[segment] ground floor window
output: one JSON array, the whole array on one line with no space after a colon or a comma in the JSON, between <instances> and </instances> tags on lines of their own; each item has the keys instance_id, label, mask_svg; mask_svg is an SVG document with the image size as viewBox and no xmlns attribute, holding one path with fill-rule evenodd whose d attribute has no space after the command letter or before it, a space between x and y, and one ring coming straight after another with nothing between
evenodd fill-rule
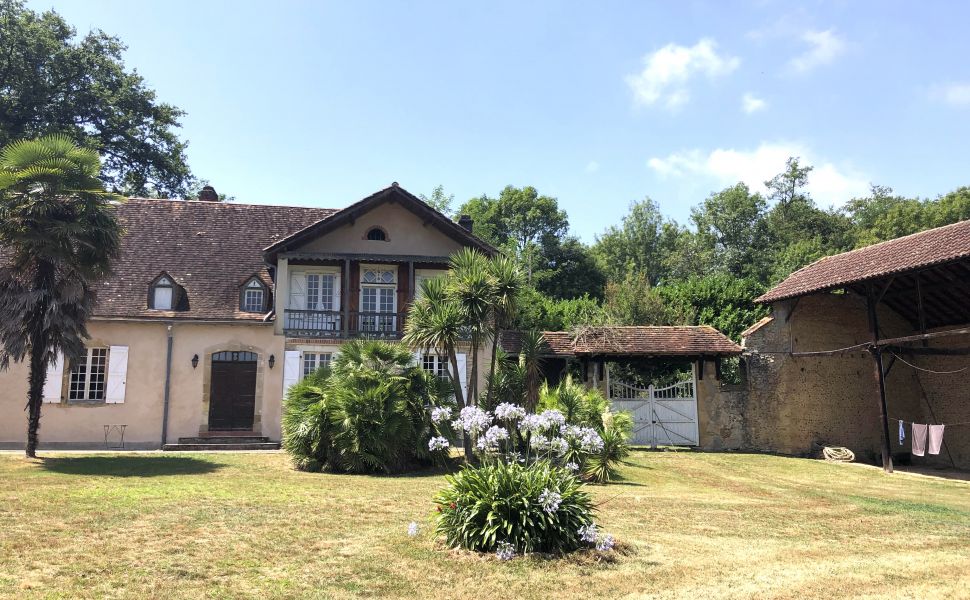
<instances>
[{"instance_id":1,"label":"ground floor window","mask_svg":"<svg viewBox=\"0 0 970 600\"><path fill-rule=\"evenodd\" d=\"M443 379L448 378L449 374L448 361L446 356L432 355L428 354L422 356L422 368L426 371L435 375Z\"/></svg>"},{"instance_id":2,"label":"ground floor window","mask_svg":"<svg viewBox=\"0 0 970 600\"><path fill-rule=\"evenodd\" d=\"M330 365L332 354L328 352L303 352L303 378L320 368Z\"/></svg>"},{"instance_id":3,"label":"ground floor window","mask_svg":"<svg viewBox=\"0 0 970 600\"><path fill-rule=\"evenodd\" d=\"M105 397L107 364L109 352L108 348L88 348L82 356L72 364L70 374L69 401L103 401Z\"/></svg>"}]
</instances>

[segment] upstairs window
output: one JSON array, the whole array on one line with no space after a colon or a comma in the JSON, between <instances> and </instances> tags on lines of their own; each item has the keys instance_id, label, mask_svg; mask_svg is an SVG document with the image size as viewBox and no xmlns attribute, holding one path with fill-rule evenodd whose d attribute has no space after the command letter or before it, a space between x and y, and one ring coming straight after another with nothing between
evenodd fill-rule
<instances>
[{"instance_id":1,"label":"upstairs window","mask_svg":"<svg viewBox=\"0 0 970 600\"><path fill-rule=\"evenodd\" d=\"M266 311L266 290L264 285L259 279L253 278L247 283L242 292L241 305L241 311L248 312L260 313Z\"/></svg>"},{"instance_id":2,"label":"upstairs window","mask_svg":"<svg viewBox=\"0 0 970 600\"><path fill-rule=\"evenodd\" d=\"M165 276L161 276L155 283L153 287L152 294L153 304L151 308L158 310L172 310L173 306L174 288L172 280Z\"/></svg>"},{"instance_id":3,"label":"upstairs window","mask_svg":"<svg viewBox=\"0 0 970 600\"><path fill-rule=\"evenodd\" d=\"M372 241L387 241L387 233L383 228L375 226L368 230L366 234L366 239Z\"/></svg>"}]
</instances>

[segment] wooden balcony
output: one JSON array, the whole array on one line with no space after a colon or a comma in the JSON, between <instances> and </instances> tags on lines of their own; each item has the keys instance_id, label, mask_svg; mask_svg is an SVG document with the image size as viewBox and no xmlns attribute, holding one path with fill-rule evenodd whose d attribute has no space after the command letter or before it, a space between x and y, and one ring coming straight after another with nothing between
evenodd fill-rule
<instances>
[{"instance_id":1,"label":"wooden balcony","mask_svg":"<svg viewBox=\"0 0 970 600\"><path fill-rule=\"evenodd\" d=\"M355 310L345 311L330 311L286 309L284 313L284 334L289 337L332 339L351 339L358 338L381 339L401 339L407 312L371 312Z\"/></svg>"}]
</instances>

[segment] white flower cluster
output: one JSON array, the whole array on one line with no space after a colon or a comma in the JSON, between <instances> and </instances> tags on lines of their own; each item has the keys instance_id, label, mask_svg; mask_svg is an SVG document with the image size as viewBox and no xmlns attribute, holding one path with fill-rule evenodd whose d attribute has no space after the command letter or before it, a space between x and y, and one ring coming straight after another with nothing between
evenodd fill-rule
<instances>
[{"instance_id":1,"label":"white flower cluster","mask_svg":"<svg viewBox=\"0 0 970 600\"><path fill-rule=\"evenodd\" d=\"M432 423L439 424L450 419L452 415L452 410L448 407L437 407L432 410L431 415Z\"/></svg>"},{"instance_id":2,"label":"white flower cluster","mask_svg":"<svg viewBox=\"0 0 970 600\"><path fill-rule=\"evenodd\" d=\"M500 404L495 408L494 413L497 419L510 421L524 418L526 415L526 410L522 407L508 402Z\"/></svg>"},{"instance_id":3,"label":"white flower cluster","mask_svg":"<svg viewBox=\"0 0 970 600\"><path fill-rule=\"evenodd\" d=\"M408 526L408 536L413 537L417 535L419 531L419 527L417 523L412 521Z\"/></svg>"},{"instance_id":4,"label":"white flower cluster","mask_svg":"<svg viewBox=\"0 0 970 600\"><path fill-rule=\"evenodd\" d=\"M450 444L446 438L441 436L440 436L430 438L428 446L430 451L434 451L443 450L449 448Z\"/></svg>"},{"instance_id":5,"label":"white flower cluster","mask_svg":"<svg viewBox=\"0 0 970 600\"><path fill-rule=\"evenodd\" d=\"M558 492L550 490L546 487L541 493L539 497L539 502L542 506L544 511L550 514L554 514L558 509L562 499L560 494Z\"/></svg>"},{"instance_id":6,"label":"white flower cluster","mask_svg":"<svg viewBox=\"0 0 970 600\"><path fill-rule=\"evenodd\" d=\"M500 441L505 440L509 438L509 431L502 427L493 425L486 431L484 435L480 436L477 443L477 449L484 451L498 451L498 446Z\"/></svg>"},{"instance_id":7,"label":"white flower cluster","mask_svg":"<svg viewBox=\"0 0 970 600\"><path fill-rule=\"evenodd\" d=\"M597 551L605 552L613 549L615 545L615 541L613 536L609 534L601 535L595 523L590 524L582 527L578 530L578 534L582 542L594 545Z\"/></svg>"},{"instance_id":8,"label":"white flower cluster","mask_svg":"<svg viewBox=\"0 0 970 600\"><path fill-rule=\"evenodd\" d=\"M603 441L595 429L588 427L581 427L573 425L568 425L562 428L562 433L565 438L571 442L576 442L584 453L596 453L603 449Z\"/></svg>"},{"instance_id":9,"label":"white flower cluster","mask_svg":"<svg viewBox=\"0 0 970 600\"><path fill-rule=\"evenodd\" d=\"M596 550L603 552L613 550L615 543L615 541L612 535L608 534L599 539L596 545Z\"/></svg>"},{"instance_id":10,"label":"white flower cluster","mask_svg":"<svg viewBox=\"0 0 970 600\"><path fill-rule=\"evenodd\" d=\"M455 429L459 429L473 435L477 435L486 430L492 424L492 418L491 414L476 407L470 406L462 409L458 418L451 423Z\"/></svg>"},{"instance_id":11,"label":"white flower cluster","mask_svg":"<svg viewBox=\"0 0 970 600\"><path fill-rule=\"evenodd\" d=\"M513 546L511 543L502 541L498 545L496 551L496 555L499 560L506 561L511 560L515 555L515 551Z\"/></svg>"},{"instance_id":12,"label":"white flower cluster","mask_svg":"<svg viewBox=\"0 0 970 600\"><path fill-rule=\"evenodd\" d=\"M577 472L580 468L580 467L577 463L573 462L568 462L565 466L566 469L573 472Z\"/></svg>"}]
</instances>

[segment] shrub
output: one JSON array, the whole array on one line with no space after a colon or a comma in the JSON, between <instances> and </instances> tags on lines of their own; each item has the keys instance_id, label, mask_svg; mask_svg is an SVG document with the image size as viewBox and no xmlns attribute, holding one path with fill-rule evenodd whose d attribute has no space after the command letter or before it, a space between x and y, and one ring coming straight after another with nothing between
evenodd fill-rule
<instances>
[{"instance_id":1,"label":"shrub","mask_svg":"<svg viewBox=\"0 0 970 600\"><path fill-rule=\"evenodd\" d=\"M377 341L354 341L344 345L329 369L323 369L290 388L284 404L283 427L283 447L291 454L298 469L348 472L399 472L443 459L442 454L429 452L428 442L434 433L428 409L453 402L449 386L414 364L412 354L403 346Z\"/></svg>"},{"instance_id":2,"label":"shrub","mask_svg":"<svg viewBox=\"0 0 970 600\"><path fill-rule=\"evenodd\" d=\"M509 556L507 543L517 553L541 552L558 553L569 552L589 544L582 535L594 523L592 501L579 479L567 470L542 461L529 465L494 461L477 468L467 467L447 479L449 485L435 496L434 501L440 513L435 532L444 538L450 547L486 552L503 549L503 557Z\"/></svg>"},{"instance_id":3,"label":"shrub","mask_svg":"<svg viewBox=\"0 0 970 600\"><path fill-rule=\"evenodd\" d=\"M613 413L607 412L603 417L603 427L599 434L603 443L600 449L589 457L585 474L590 479L599 483L610 482L618 477L617 466L627 458L630 452L628 441L632 433L633 420L629 413Z\"/></svg>"}]
</instances>

